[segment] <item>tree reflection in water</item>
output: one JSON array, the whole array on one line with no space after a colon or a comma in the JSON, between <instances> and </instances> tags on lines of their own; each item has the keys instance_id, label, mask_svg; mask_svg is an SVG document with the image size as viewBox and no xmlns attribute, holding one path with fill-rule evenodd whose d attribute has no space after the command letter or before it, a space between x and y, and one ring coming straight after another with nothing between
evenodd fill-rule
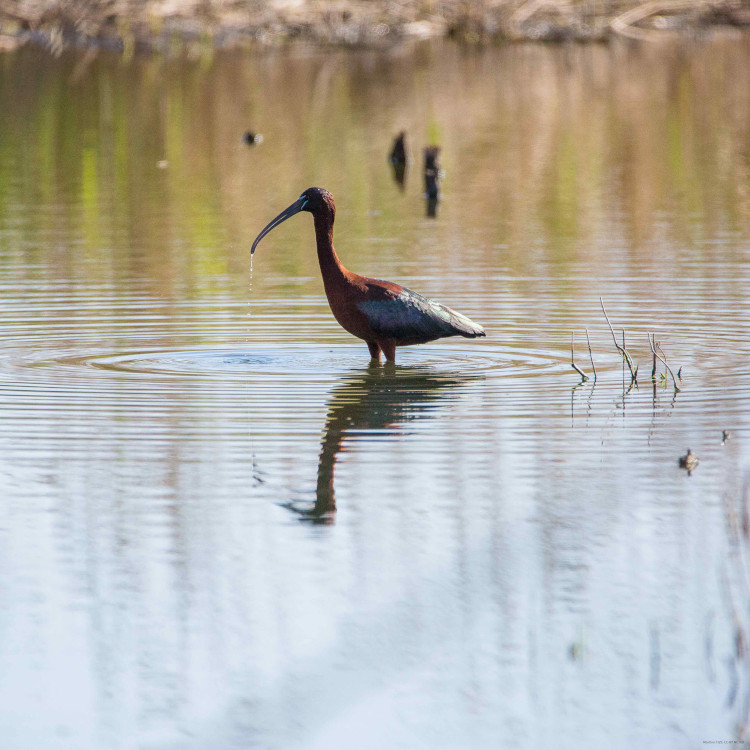
<instances>
[{"instance_id":1,"label":"tree reflection in water","mask_svg":"<svg viewBox=\"0 0 750 750\"><path fill-rule=\"evenodd\" d=\"M373 365L348 379L332 391L322 439L318 466L316 496L313 504L295 500L283 505L299 516L301 521L319 524L333 524L336 511L335 486L335 469L339 454L347 449L346 442L353 432L358 433L358 446L373 438L365 431L391 429L396 433L405 422L430 416L442 405L455 398L457 387L476 377L454 374L440 374L426 368L411 368Z\"/></svg>"}]
</instances>

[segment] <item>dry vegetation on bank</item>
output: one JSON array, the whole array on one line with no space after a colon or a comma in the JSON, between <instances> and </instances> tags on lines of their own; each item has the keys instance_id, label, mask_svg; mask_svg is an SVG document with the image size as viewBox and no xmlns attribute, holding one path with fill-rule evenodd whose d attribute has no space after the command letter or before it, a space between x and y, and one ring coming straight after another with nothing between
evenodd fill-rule
<instances>
[{"instance_id":1,"label":"dry vegetation on bank","mask_svg":"<svg viewBox=\"0 0 750 750\"><path fill-rule=\"evenodd\" d=\"M32 41L58 51L71 46L98 47L130 52L138 50L168 51L188 43L224 47L255 44L274 45L293 39L345 45L378 45L413 37L452 36L473 44L497 39L576 40L604 41L616 34L649 39L679 32L696 33L713 26L750 27L750 0L549 0L56 0L0 0L0 49L13 48Z\"/></svg>"}]
</instances>

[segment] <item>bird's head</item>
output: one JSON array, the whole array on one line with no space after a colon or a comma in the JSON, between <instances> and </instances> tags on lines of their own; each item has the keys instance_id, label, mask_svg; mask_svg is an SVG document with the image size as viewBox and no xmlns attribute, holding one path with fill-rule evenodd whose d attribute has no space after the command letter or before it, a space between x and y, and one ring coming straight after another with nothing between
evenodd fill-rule
<instances>
[{"instance_id":1,"label":"bird's head","mask_svg":"<svg viewBox=\"0 0 750 750\"><path fill-rule=\"evenodd\" d=\"M296 201L283 211L264 228L255 239L251 248L251 254L254 252L261 239L274 228L292 216L302 211L307 211L318 217L327 218L332 225L335 215L335 204L332 194L326 190L318 187L311 187L304 191Z\"/></svg>"}]
</instances>

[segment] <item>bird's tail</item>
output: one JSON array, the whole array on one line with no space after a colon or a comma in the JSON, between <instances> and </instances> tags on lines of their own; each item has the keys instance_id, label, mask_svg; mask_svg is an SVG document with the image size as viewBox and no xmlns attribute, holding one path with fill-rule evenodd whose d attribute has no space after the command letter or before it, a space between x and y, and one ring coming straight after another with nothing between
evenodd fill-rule
<instances>
[{"instance_id":1,"label":"bird's tail","mask_svg":"<svg viewBox=\"0 0 750 750\"><path fill-rule=\"evenodd\" d=\"M475 323L467 317L448 308L451 315L451 324L461 336L469 338L483 337L487 335L483 327Z\"/></svg>"}]
</instances>

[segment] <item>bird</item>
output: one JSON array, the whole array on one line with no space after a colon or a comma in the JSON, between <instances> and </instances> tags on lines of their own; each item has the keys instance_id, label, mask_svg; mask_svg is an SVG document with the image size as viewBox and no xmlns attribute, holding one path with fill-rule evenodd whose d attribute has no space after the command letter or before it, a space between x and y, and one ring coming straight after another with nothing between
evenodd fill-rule
<instances>
[{"instance_id":1,"label":"bird","mask_svg":"<svg viewBox=\"0 0 750 750\"><path fill-rule=\"evenodd\" d=\"M395 363L397 347L425 343L444 337L461 336L468 338L485 337L485 329L465 316L396 283L363 276L346 269L341 262L333 246L333 229L336 209L332 193L319 187L311 187L304 191L297 200L266 225L252 243L251 256L259 243L271 230L303 210L313 215L318 257L326 294L332 313L339 324L348 332L366 342L372 360L379 362L382 353L387 363Z\"/></svg>"}]
</instances>

